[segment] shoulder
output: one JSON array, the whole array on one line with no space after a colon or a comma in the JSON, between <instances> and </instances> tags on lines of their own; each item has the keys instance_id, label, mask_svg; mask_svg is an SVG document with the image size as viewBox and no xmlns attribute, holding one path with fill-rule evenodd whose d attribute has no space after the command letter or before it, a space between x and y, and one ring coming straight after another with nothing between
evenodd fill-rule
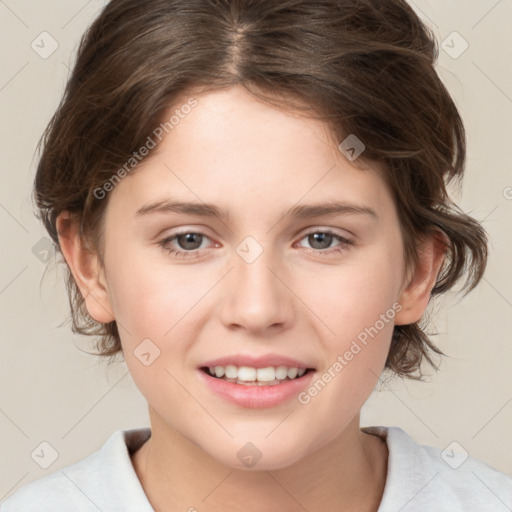
<instances>
[{"instance_id":1,"label":"shoulder","mask_svg":"<svg viewBox=\"0 0 512 512\"><path fill-rule=\"evenodd\" d=\"M98 451L74 464L65 467L48 475L37 479L23 486L5 501L0 504L0 512L7 512L24 511L29 512L36 511L40 512L65 510L72 502L74 511L79 512L87 509L87 501L91 505L90 499L94 500L94 492L90 498L82 493L81 488L90 489L94 483L90 481L98 474Z\"/></svg>"},{"instance_id":2,"label":"shoulder","mask_svg":"<svg viewBox=\"0 0 512 512\"><path fill-rule=\"evenodd\" d=\"M405 431L398 427L365 427L363 431L383 436L386 440L389 452L387 480L379 512L391 512L398 509L404 512L417 512L435 510L439 512L482 512L512 509L512 478L506 474L499 471L482 461L469 455L456 440L443 449L416 443Z\"/></svg>"},{"instance_id":3,"label":"shoulder","mask_svg":"<svg viewBox=\"0 0 512 512\"><path fill-rule=\"evenodd\" d=\"M87 457L73 464L64 467L48 475L33 481L23 486L7 499L0 504L0 512L50 512L69 511L71 506L74 512L108 509L112 506L130 497L130 493L122 495L129 488L142 492L139 482L131 465L126 441L135 441L139 442L149 436L149 429L132 429L127 431L119 430L115 431L101 448ZM144 500L144 494L135 497Z\"/></svg>"}]
</instances>

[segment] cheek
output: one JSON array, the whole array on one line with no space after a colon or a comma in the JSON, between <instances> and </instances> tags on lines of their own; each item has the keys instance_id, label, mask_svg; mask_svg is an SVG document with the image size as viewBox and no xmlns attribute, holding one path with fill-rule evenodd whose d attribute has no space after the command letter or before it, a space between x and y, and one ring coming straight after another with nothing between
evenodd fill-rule
<instances>
[{"instance_id":1,"label":"cheek","mask_svg":"<svg viewBox=\"0 0 512 512\"><path fill-rule=\"evenodd\" d=\"M133 344L138 343L145 338L153 338L160 343L171 336L175 325L187 316L194 306L211 287L212 278L205 275L204 279L188 265L166 265L164 261L150 263L141 254L138 258L134 250L130 258L119 258L111 261L108 270L109 293L116 318L126 329L120 329L123 342Z\"/></svg>"},{"instance_id":2,"label":"cheek","mask_svg":"<svg viewBox=\"0 0 512 512\"><path fill-rule=\"evenodd\" d=\"M330 284L324 293L310 293L311 308L323 320L322 325L317 322L322 333L326 358L317 379L302 398L304 404L310 403L317 415L331 418L330 433L334 436L355 413L360 410L375 386L384 367L393 333L395 315L401 309L396 299L397 281L401 274L397 262L397 254L392 254L385 250L375 251L367 260L361 259L357 264L341 266L326 279L316 280L316 285L325 282Z\"/></svg>"},{"instance_id":3,"label":"cheek","mask_svg":"<svg viewBox=\"0 0 512 512\"><path fill-rule=\"evenodd\" d=\"M311 301L311 307L325 323L336 334L330 333L336 338L345 340L354 338L361 332L375 324L383 314L392 320L395 313L401 274L400 265L400 256L391 246L374 247L359 258L355 258L346 264L342 264L335 270L331 267L322 275L305 283L304 295L309 297ZM383 328L380 321L378 325L388 334L392 329L393 322L389 320Z\"/></svg>"}]
</instances>

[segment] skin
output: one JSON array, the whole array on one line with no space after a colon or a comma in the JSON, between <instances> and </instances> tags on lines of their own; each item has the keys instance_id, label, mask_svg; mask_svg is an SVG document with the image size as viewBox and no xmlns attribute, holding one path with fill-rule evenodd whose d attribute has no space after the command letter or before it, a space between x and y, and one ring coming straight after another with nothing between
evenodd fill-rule
<instances>
[{"instance_id":1,"label":"skin","mask_svg":"<svg viewBox=\"0 0 512 512\"><path fill-rule=\"evenodd\" d=\"M359 430L360 410L378 382L386 360L394 325L418 322L426 308L445 253L435 236L427 239L421 248L421 261L411 274L405 272L402 237L395 205L377 167L356 168L329 138L325 124L266 105L238 85L227 90L195 95L199 103L162 142L157 151L109 193L104 225L104 268L95 253L87 252L80 244L75 223L66 227L67 212L59 215L58 226L63 254L84 296L90 315L99 322L118 321L125 359L135 382L148 402L152 436L132 457L134 468L153 507L159 511L190 510L229 511L309 510L377 511L385 484L388 452L384 440ZM313 400L304 405L294 398L278 406L261 409L241 408L215 395L197 378L197 368L205 360L240 352L258 355L275 353L296 358L315 367L321 376L366 328L372 325L397 302L402 308ZM136 217L134 212L148 203L169 198L214 204L230 213L226 220L167 212ZM301 219L284 217L283 212L298 204L322 203L336 199L371 206L379 216L349 214ZM206 235L193 246L176 238L168 245L195 255L178 259L158 243L181 229ZM261 255L250 265L236 253L237 246L249 235L264 249ZM144 338L158 346L161 354L147 367L133 354ZM237 457L238 450L251 441L263 456L250 470ZM320 243L307 235L327 229L354 242L346 247L337 237Z\"/></svg>"}]
</instances>

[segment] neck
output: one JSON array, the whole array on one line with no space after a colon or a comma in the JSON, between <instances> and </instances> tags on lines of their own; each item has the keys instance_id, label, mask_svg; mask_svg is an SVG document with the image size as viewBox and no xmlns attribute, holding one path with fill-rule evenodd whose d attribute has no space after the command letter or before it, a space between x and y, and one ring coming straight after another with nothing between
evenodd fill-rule
<instances>
[{"instance_id":1,"label":"neck","mask_svg":"<svg viewBox=\"0 0 512 512\"><path fill-rule=\"evenodd\" d=\"M332 510L343 511L377 512L385 486L387 469L387 447L385 441L378 437L359 431L359 414L344 431L328 443L293 465L278 470L239 470L221 464L202 449L176 431L152 419L152 436L132 457L134 468L148 498L154 509L160 512L168 512L176 510L206 510L213 512L229 509L234 512L254 512L266 509L287 512Z\"/></svg>"}]
</instances>

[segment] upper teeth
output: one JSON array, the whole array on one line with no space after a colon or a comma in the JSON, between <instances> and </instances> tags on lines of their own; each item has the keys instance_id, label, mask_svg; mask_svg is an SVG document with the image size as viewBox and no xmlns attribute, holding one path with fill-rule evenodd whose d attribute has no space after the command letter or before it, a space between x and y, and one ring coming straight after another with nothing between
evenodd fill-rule
<instances>
[{"instance_id":1,"label":"upper teeth","mask_svg":"<svg viewBox=\"0 0 512 512\"><path fill-rule=\"evenodd\" d=\"M219 378L223 377L241 380L249 382L253 381L270 382L276 380L283 380L287 378L293 379L297 377L301 377L307 370L303 368L280 366L276 367L256 368L244 366L239 367L232 365L228 365L226 366L221 366L209 367L210 374Z\"/></svg>"}]
</instances>

